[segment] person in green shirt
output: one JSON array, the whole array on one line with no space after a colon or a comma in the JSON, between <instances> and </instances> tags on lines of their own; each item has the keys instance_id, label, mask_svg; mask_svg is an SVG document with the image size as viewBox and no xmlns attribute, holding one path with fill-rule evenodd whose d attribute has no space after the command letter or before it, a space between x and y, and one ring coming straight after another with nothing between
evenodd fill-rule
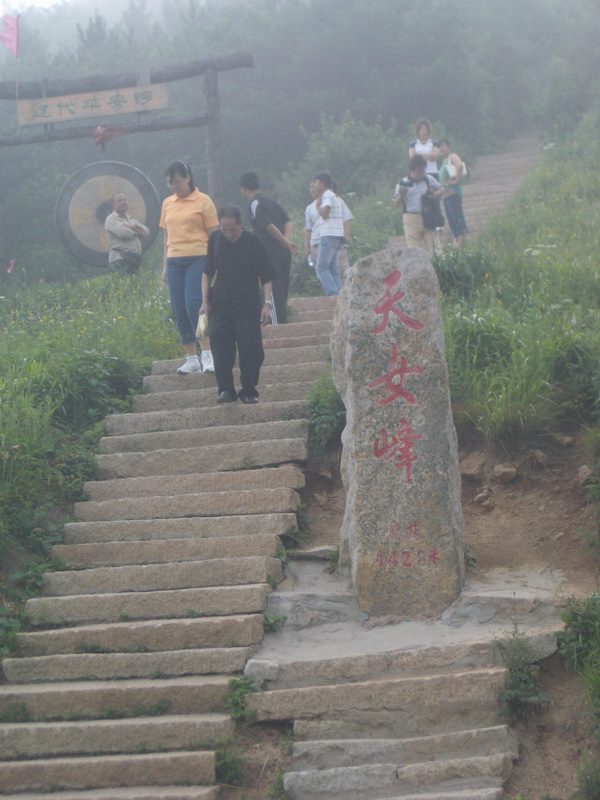
<instances>
[{"instance_id":1,"label":"person in green shirt","mask_svg":"<svg viewBox=\"0 0 600 800\"><path fill-rule=\"evenodd\" d=\"M443 160L439 169L439 181L444 187L443 203L446 214L452 233L454 247L462 247L464 243L464 238L468 232L462 207L462 196L461 181L465 173L465 168L463 162L456 153L452 152L449 140L443 138L439 143L439 153Z\"/></svg>"}]
</instances>

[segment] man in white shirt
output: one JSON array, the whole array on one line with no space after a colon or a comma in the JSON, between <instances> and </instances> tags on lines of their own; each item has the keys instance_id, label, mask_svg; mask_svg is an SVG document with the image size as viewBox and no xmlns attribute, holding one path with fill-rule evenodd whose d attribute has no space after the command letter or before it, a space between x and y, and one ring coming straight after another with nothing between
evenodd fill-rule
<instances>
[{"instance_id":1,"label":"man in white shirt","mask_svg":"<svg viewBox=\"0 0 600 800\"><path fill-rule=\"evenodd\" d=\"M397 184L394 197L394 206L404 208L403 223L407 246L412 247L418 247L427 251L432 256L434 247L434 230L425 228L422 213L422 198L426 193L435 198L443 194L444 189L434 177L425 175L427 161L422 155L416 154L409 160L409 174Z\"/></svg>"},{"instance_id":2,"label":"man in white shirt","mask_svg":"<svg viewBox=\"0 0 600 800\"><path fill-rule=\"evenodd\" d=\"M316 208L315 200L305 208L304 252L307 259L311 261L311 267L316 264L321 236L321 223L322 219ZM351 236L350 229L353 216L345 201L338 194L338 199L341 206L344 235L345 241L338 250L338 269L342 282L349 265L347 251L347 246ZM310 181L309 190L312 196L316 196L314 181ZM337 187L333 181L332 189L337 196Z\"/></svg>"},{"instance_id":3,"label":"man in white shirt","mask_svg":"<svg viewBox=\"0 0 600 800\"><path fill-rule=\"evenodd\" d=\"M315 207L320 219L320 240L316 263L316 274L323 288L325 295L333 296L338 294L342 286L338 268L338 251L341 245L345 241L340 200L331 189L332 181L331 173L327 171L321 171L315 175L313 182L315 197Z\"/></svg>"},{"instance_id":4,"label":"man in white shirt","mask_svg":"<svg viewBox=\"0 0 600 800\"><path fill-rule=\"evenodd\" d=\"M139 271L142 259L141 255L142 249L141 239L149 236L149 229L136 220L127 215L128 201L124 193L116 193L111 199L113 211L106 219L104 226L108 237L109 247L108 264L111 269L132 274Z\"/></svg>"}]
</instances>

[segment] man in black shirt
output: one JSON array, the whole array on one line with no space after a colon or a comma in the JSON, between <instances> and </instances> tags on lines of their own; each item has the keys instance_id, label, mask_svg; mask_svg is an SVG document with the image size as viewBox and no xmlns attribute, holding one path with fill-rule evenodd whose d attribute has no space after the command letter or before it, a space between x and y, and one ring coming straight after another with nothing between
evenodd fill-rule
<instances>
[{"instance_id":1,"label":"man in black shirt","mask_svg":"<svg viewBox=\"0 0 600 800\"><path fill-rule=\"evenodd\" d=\"M264 355L261 326L269 323L271 314L273 268L267 252L257 237L243 229L241 211L237 206L224 206L218 213L220 228L209 236L206 262L202 279L203 302L199 313L209 313L209 333L218 389L217 403L235 402L239 397L245 405L258 402L257 386ZM236 345L239 359L241 391L236 393L232 372L236 354ZM258 284L259 278L263 286L264 302L262 307ZM211 281L216 273L216 280L211 289Z\"/></svg>"},{"instance_id":2,"label":"man in black shirt","mask_svg":"<svg viewBox=\"0 0 600 800\"><path fill-rule=\"evenodd\" d=\"M287 319L286 307L289 284L292 254L298 254L299 250L290 239L292 227L289 217L277 201L260 191L258 176L253 172L246 172L240 178L241 193L250 201L250 219L252 231L257 235L265 247L272 261L275 272L273 283L273 297L278 323L285 323Z\"/></svg>"}]
</instances>

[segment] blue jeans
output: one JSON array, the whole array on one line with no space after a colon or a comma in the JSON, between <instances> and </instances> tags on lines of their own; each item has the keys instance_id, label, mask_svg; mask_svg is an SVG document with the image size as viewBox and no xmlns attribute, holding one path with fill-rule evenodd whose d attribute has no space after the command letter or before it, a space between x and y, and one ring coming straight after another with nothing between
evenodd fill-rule
<instances>
[{"instance_id":1,"label":"blue jeans","mask_svg":"<svg viewBox=\"0 0 600 800\"><path fill-rule=\"evenodd\" d=\"M447 218L452 232L453 238L457 239L462 235L468 234L468 229L465 220L462 207L462 195L457 193L444 198L444 206Z\"/></svg>"},{"instance_id":2,"label":"blue jeans","mask_svg":"<svg viewBox=\"0 0 600 800\"><path fill-rule=\"evenodd\" d=\"M194 256L190 257L173 257L167 258L166 267L166 277L169 290L173 314L176 322L180 341L182 345L188 344L196 340L196 331L200 306L202 305L202 289L201 285L206 256Z\"/></svg>"},{"instance_id":3,"label":"blue jeans","mask_svg":"<svg viewBox=\"0 0 600 800\"><path fill-rule=\"evenodd\" d=\"M316 264L315 268L317 277L322 285L325 295L329 296L338 294L342 287L341 281L338 269L338 251L344 238L340 236L325 236L321 236Z\"/></svg>"}]
</instances>

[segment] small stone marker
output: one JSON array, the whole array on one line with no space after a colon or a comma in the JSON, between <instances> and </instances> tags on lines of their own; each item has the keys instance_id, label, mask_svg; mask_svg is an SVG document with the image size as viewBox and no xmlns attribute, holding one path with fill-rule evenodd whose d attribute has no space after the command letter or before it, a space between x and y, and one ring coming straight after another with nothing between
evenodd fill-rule
<instances>
[{"instance_id":1,"label":"small stone marker","mask_svg":"<svg viewBox=\"0 0 600 800\"><path fill-rule=\"evenodd\" d=\"M460 593L464 577L463 530L456 435L452 419L439 304L439 284L425 250L391 248L358 261L347 274L345 287L338 299L331 342L334 380L346 405L347 421L343 436L342 474L347 494L345 514L341 534L340 562L351 570L355 591L362 609L374 616L391 614L407 618L440 615Z\"/></svg>"}]
</instances>

